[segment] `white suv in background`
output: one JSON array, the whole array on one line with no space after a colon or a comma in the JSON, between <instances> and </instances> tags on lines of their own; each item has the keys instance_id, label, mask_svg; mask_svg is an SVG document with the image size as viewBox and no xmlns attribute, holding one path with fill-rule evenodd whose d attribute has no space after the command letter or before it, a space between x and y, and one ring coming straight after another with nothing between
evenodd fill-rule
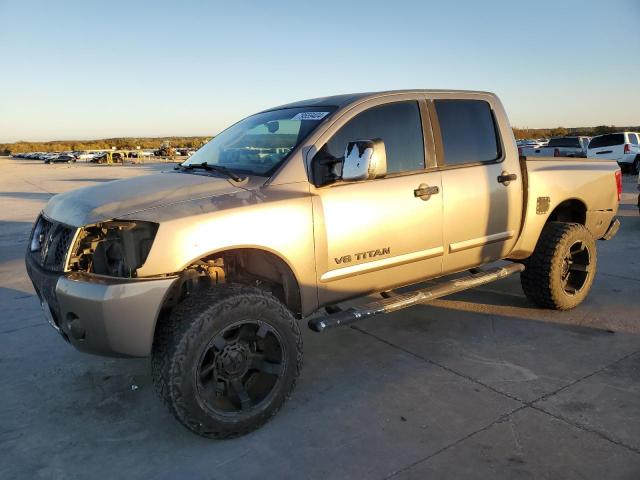
<instances>
[{"instance_id":1,"label":"white suv in background","mask_svg":"<svg viewBox=\"0 0 640 480\"><path fill-rule=\"evenodd\" d=\"M589 144L587 154L587 158L604 158L616 160L623 172L628 171L634 174L638 174L640 167L640 134L636 132L622 132L606 134L594 137Z\"/></svg>"}]
</instances>

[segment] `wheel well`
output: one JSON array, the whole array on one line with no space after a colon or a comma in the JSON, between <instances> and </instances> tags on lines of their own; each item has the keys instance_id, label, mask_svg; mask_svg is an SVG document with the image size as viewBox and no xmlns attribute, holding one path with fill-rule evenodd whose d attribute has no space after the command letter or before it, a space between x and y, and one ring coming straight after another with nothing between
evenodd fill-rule
<instances>
[{"instance_id":1,"label":"wheel well","mask_svg":"<svg viewBox=\"0 0 640 480\"><path fill-rule=\"evenodd\" d=\"M256 286L270 292L287 306L294 315L301 316L301 300L299 284L293 272L287 263L275 254L264 250L252 248L242 248L229 250L209 255L191 263L181 274L181 281L176 284L172 293L167 298L163 310L168 310L180 302L196 289L205 288L214 284L232 283Z\"/></svg>"},{"instance_id":2,"label":"wheel well","mask_svg":"<svg viewBox=\"0 0 640 480\"><path fill-rule=\"evenodd\" d=\"M577 223L585 225L586 221L586 215L587 209L584 203L576 199L570 199L572 200L567 200L559 204L548 217L547 222L557 221L558 222Z\"/></svg>"}]
</instances>

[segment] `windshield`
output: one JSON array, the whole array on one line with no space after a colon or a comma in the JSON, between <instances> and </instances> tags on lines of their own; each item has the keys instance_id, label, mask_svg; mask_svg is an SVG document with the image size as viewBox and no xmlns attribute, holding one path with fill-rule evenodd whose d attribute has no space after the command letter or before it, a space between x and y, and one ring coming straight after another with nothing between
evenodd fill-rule
<instances>
[{"instance_id":1,"label":"windshield","mask_svg":"<svg viewBox=\"0 0 640 480\"><path fill-rule=\"evenodd\" d=\"M335 111L336 107L316 107L291 108L264 112L245 118L222 132L201 148L181 165L185 166L205 163L225 167L233 171L263 176L270 176L290 153L297 146L328 116Z\"/></svg>"}]
</instances>

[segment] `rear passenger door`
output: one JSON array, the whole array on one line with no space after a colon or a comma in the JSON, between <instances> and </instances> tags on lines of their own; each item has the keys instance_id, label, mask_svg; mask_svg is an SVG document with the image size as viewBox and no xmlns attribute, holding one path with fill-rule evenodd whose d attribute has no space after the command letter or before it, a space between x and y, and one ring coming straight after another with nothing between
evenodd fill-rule
<instances>
[{"instance_id":1,"label":"rear passenger door","mask_svg":"<svg viewBox=\"0 0 640 480\"><path fill-rule=\"evenodd\" d=\"M434 132L442 175L443 215L443 240L445 251L443 259L443 273L456 272L502 258L510 252L518 237L522 216L522 181L518 157L511 147L506 155L504 143L513 141L512 135L503 141L499 131L511 131L500 106L499 113L490 102L494 101L492 96L480 99L433 98L430 111L433 116ZM513 175L512 181L505 180L505 175Z\"/></svg>"}]
</instances>

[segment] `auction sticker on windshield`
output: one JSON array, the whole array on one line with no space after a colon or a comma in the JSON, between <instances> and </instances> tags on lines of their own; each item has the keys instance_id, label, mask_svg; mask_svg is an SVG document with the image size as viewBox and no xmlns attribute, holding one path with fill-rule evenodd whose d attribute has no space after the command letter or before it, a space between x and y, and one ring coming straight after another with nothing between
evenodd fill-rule
<instances>
[{"instance_id":1,"label":"auction sticker on windshield","mask_svg":"<svg viewBox=\"0 0 640 480\"><path fill-rule=\"evenodd\" d=\"M320 120L330 113L331 112L301 112L297 114L290 120Z\"/></svg>"}]
</instances>

